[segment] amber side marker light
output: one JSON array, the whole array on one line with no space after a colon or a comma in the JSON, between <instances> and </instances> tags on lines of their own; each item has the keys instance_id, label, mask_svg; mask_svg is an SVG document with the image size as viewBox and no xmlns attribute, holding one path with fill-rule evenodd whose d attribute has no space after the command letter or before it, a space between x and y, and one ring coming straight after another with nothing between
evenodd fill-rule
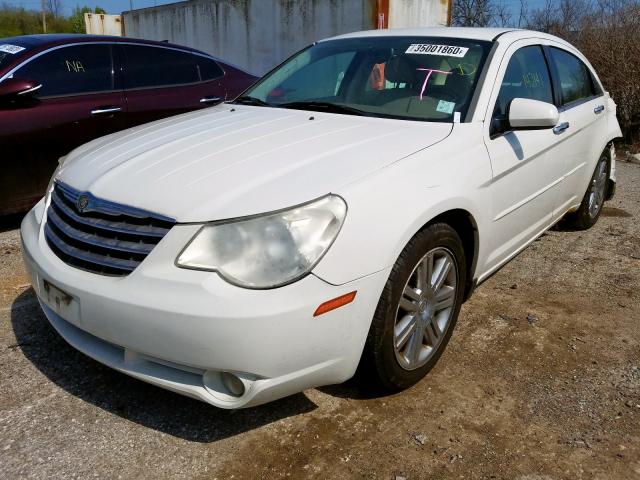
<instances>
[{"instance_id":1,"label":"amber side marker light","mask_svg":"<svg viewBox=\"0 0 640 480\"><path fill-rule=\"evenodd\" d=\"M327 301L321 304L316 310L313 315L315 317L336 309L352 302L356 296L357 290Z\"/></svg>"}]
</instances>

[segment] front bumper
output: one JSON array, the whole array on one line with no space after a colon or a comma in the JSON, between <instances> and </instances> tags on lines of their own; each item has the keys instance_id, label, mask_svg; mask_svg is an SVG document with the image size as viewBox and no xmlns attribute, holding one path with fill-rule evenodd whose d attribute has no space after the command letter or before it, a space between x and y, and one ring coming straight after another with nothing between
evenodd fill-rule
<instances>
[{"instance_id":1,"label":"front bumper","mask_svg":"<svg viewBox=\"0 0 640 480\"><path fill-rule=\"evenodd\" d=\"M44 206L40 203L24 219L21 228L24 260L35 291L51 324L72 346L98 361L137 378L224 408L239 408L260 404L312 387L345 381L355 373L379 296L390 271L384 270L339 286L334 286L312 275L290 285L272 290L250 290L231 286L214 273L181 269L174 266L175 256L199 227L192 225L176 225L137 269L128 276L115 278L88 273L63 263L47 246L39 220ZM313 313L320 303L355 290L359 293L351 304L314 318ZM232 396L220 379L221 372L232 372L244 382L246 392L240 397Z\"/></svg>"}]
</instances>

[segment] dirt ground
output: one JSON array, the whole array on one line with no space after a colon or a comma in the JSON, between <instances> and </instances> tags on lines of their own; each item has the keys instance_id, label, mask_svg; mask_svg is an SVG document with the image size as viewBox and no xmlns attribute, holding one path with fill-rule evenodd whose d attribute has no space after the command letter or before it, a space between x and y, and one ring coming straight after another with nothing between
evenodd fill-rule
<instances>
[{"instance_id":1,"label":"dirt ground","mask_svg":"<svg viewBox=\"0 0 640 480\"><path fill-rule=\"evenodd\" d=\"M436 368L420 383L406 392L384 397L362 391L352 383L309 391L252 410L224 411L145 384L108 369L70 348L51 328L40 311L21 265L17 220L6 220L0 235L0 477L5 478L294 478L441 479L445 478L542 480L563 479L640 479L640 164L620 163L618 196L608 203L598 224L588 232L550 231L478 289L464 306L451 342Z\"/></svg>"}]
</instances>

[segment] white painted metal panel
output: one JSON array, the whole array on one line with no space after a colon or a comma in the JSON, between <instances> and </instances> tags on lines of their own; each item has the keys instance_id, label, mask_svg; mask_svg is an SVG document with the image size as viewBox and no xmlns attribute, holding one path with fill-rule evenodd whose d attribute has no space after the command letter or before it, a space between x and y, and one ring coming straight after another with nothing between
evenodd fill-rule
<instances>
[{"instance_id":1,"label":"white painted metal panel","mask_svg":"<svg viewBox=\"0 0 640 480\"><path fill-rule=\"evenodd\" d=\"M389 28L400 28L423 27L444 26L448 25L451 4L451 0L390 0L389 5Z\"/></svg>"},{"instance_id":2,"label":"white painted metal panel","mask_svg":"<svg viewBox=\"0 0 640 480\"><path fill-rule=\"evenodd\" d=\"M85 13L84 15L86 30L86 34L121 36L123 35L122 26L122 19L120 15L111 15L103 14Z\"/></svg>"}]
</instances>

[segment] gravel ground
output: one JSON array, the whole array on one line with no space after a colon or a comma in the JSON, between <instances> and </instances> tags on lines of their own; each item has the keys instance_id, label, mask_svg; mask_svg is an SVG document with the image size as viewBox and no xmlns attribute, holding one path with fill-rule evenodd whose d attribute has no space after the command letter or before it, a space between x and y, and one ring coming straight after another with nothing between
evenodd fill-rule
<instances>
[{"instance_id":1,"label":"gravel ground","mask_svg":"<svg viewBox=\"0 0 640 480\"><path fill-rule=\"evenodd\" d=\"M5 219L0 232L0 473L3 478L380 478L384 479L463 478L538 480L565 479L640 479L640 164L620 163L617 198L608 203L598 224L588 232L563 231L561 227L550 231L478 289L464 306L450 345L436 367L424 380L408 391L387 397L365 392L352 383L312 390L258 408L233 412L221 410L153 387L113 371L74 351L52 330L39 309L22 267L16 219Z\"/></svg>"}]
</instances>

